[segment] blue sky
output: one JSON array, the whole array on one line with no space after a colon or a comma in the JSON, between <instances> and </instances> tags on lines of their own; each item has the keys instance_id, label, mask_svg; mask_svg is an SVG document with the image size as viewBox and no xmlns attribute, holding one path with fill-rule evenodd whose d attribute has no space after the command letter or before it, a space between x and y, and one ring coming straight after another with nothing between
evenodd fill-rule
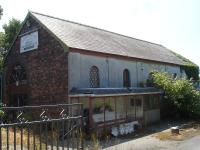
<instances>
[{"instance_id":1,"label":"blue sky","mask_svg":"<svg viewBox=\"0 0 200 150\"><path fill-rule=\"evenodd\" d=\"M30 10L46 14L81 23L101 28L122 34L164 45L166 47L188 58L200 66L200 0L56 0L36 0L32 1L22 0L0 0L0 4L4 10L4 14L0 22L0 26L5 23L13 17L22 20L24 19L29 9ZM1 27L0 31L2 31Z\"/></svg>"}]
</instances>

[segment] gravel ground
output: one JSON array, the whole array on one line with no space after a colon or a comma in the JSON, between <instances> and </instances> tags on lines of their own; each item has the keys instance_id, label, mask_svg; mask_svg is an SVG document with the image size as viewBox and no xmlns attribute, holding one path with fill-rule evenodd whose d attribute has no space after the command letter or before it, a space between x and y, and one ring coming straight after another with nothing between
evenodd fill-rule
<instances>
[{"instance_id":1,"label":"gravel ground","mask_svg":"<svg viewBox=\"0 0 200 150\"><path fill-rule=\"evenodd\" d=\"M198 134L190 137L183 140L177 141L179 140L160 140L154 136L152 136L156 134L154 133L162 132L169 132L170 128L173 126L180 126L186 123L187 122L169 122L171 123L165 122L160 123L160 124L149 127L150 131L151 130L155 132L152 134L138 138L130 140L131 139L127 140L117 139L111 142L112 143L111 145L113 146L107 146L102 150L200 150L200 135Z\"/></svg>"},{"instance_id":2,"label":"gravel ground","mask_svg":"<svg viewBox=\"0 0 200 150\"><path fill-rule=\"evenodd\" d=\"M147 136L142 138L141 138L124 143L117 145L106 148L103 150L200 150L200 136L196 136L190 139L189 139L182 141L162 141L155 138L151 136Z\"/></svg>"},{"instance_id":3,"label":"gravel ground","mask_svg":"<svg viewBox=\"0 0 200 150\"><path fill-rule=\"evenodd\" d=\"M143 138L138 138L138 139L127 142L113 146L109 147L103 150L171 150L178 146L179 144L179 142L175 141L161 141L155 138L150 135L151 136L141 137Z\"/></svg>"},{"instance_id":4,"label":"gravel ground","mask_svg":"<svg viewBox=\"0 0 200 150\"><path fill-rule=\"evenodd\" d=\"M184 141L179 145L177 149L180 150L200 150L200 136L196 136L192 138Z\"/></svg>"}]
</instances>

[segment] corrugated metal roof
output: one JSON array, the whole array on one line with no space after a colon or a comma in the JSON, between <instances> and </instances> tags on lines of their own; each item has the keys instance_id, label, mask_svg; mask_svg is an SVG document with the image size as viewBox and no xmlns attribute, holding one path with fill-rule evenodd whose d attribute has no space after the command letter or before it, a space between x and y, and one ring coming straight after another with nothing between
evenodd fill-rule
<instances>
[{"instance_id":1,"label":"corrugated metal roof","mask_svg":"<svg viewBox=\"0 0 200 150\"><path fill-rule=\"evenodd\" d=\"M60 39L64 43L69 47L75 48L97 52L112 54L131 57L136 58L164 62L181 65L183 64L183 61L177 57L169 50L161 45L133 38L104 30L73 22L53 17L33 12L30 13Z\"/></svg>"},{"instance_id":2,"label":"corrugated metal roof","mask_svg":"<svg viewBox=\"0 0 200 150\"><path fill-rule=\"evenodd\" d=\"M153 87L147 87L145 88L74 88L71 90L70 91L70 95L84 94L88 95L89 94L97 95L112 94L129 94L138 93L136 94L143 93L150 93L159 92L161 93L162 91Z\"/></svg>"}]
</instances>

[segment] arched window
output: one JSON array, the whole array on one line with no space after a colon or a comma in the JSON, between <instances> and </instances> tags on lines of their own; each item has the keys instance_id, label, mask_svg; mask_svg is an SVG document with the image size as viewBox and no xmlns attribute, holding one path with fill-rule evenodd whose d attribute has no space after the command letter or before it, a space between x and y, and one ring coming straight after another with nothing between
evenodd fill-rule
<instances>
[{"instance_id":1,"label":"arched window","mask_svg":"<svg viewBox=\"0 0 200 150\"><path fill-rule=\"evenodd\" d=\"M126 87L130 87L131 83L130 82L130 74L128 69L125 69L123 72L123 86Z\"/></svg>"},{"instance_id":2,"label":"arched window","mask_svg":"<svg viewBox=\"0 0 200 150\"><path fill-rule=\"evenodd\" d=\"M90 70L90 87L93 88L98 88L100 86L99 75L99 70L96 66L92 66Z\"/></svg>"},{"instance_id":3,"label":"arched window","mask_svg":"<svg viewBox=\"0 0 200 150\"><path fill-rule=\"evenodd\" d=\"M16 83L16 85L18 81L18 83L26 80L26 73L24 68L20 65L16 65L16 67L15 65L12 71L10 79L10 83Z\"/></svg>"}]
</instances>

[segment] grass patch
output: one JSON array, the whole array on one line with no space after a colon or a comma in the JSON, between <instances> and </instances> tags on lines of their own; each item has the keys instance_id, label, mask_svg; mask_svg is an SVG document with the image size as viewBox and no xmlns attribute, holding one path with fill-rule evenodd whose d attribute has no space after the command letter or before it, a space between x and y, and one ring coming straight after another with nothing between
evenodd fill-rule
<instances>
[{"instance_id":1,"label":"grass patch","mask_svg":"<svg viewBox=\"0 0 200 150\"><path fill-rule=\"evenodd\" d=\"M8 137L9 146L12 150L14 146L14 130L11 128L9 128L9 135L7 138L7 129L3 128L2 129L2 150L7 149L7 139ZM28 131L27 129L23 129L23 140L22 138L23 144L23 148L27 148L28 146ZM21 131L18 127L16 130L16 143L17 147L20 147L21 149ZM34 135L32 130L30 130L29 135L29 142L30 150L34 149ZM36 150L39 150L40 148L40 137L37 135L35 135L35 144ZM42 138L41 143L42 149L45 149L44 135L42 135L41 140ZM53 134L53 139L56 139L57 134ZM48 141L50 136L51 135L48 135Z\"/></svg>"}]
</instances>

